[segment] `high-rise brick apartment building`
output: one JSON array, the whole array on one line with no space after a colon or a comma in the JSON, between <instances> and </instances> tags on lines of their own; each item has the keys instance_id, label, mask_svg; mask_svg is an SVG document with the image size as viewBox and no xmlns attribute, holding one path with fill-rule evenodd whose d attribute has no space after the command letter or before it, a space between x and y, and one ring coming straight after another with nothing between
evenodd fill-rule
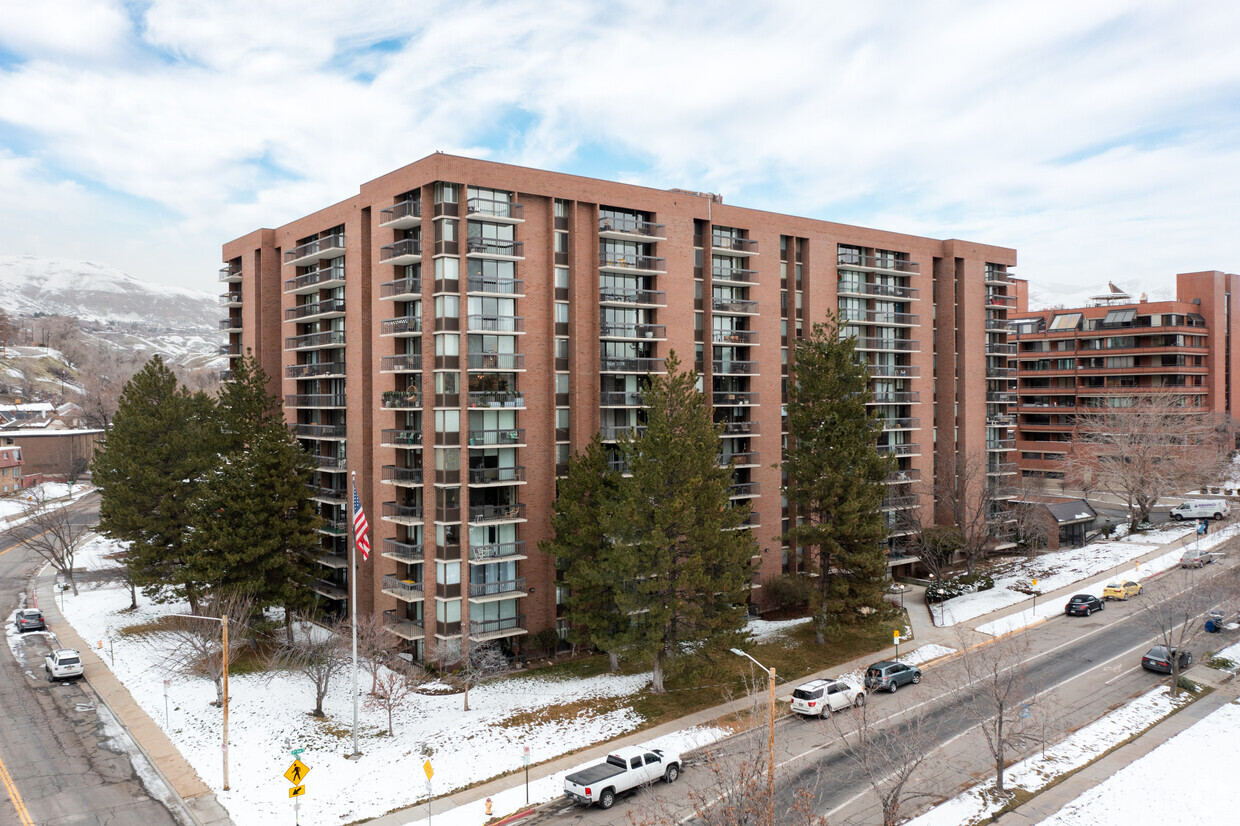
<instances>
[{"instance_id":1,"label":"high-rise brick apartment building","mask_svg":"<svg viewBox=\"0 0 1240 826\"><path fill-rule=\"evenodd\" d=\"M1018 371L1017 444L1021 472L1028 477L1062 481L1078 414L1104 408L1128 406L1139 396L1170 392L1187 406L1234 427L1240 391L1240 364L1232 350L1240 344L1236 302L1240 297L1240 276L1216 271L1177 274L1177 298L1173 301L1136 301L1115 287L1094 297L1090 306L1029 312L1027 282L1012 279L1017 305L1010 317Z\"/></svg>"},{"instance_id":2,"label":"high-rise brick apartment building","mask_svg":"<svg viewBox=\"0 0 1240 826\"><path fill-rule=\"evenodd\" d=\"M721 462L735 462L734 499L753 501L750 525L762 554L752 602L763 606L761 584L801 564L779 541L787 516L781 501L782 402L792 342L829 311L838 313L873 372L874 403L884 415L883 448L899 458L884 508L893 519L896 511L931 506L924 485L934 478L937 449L986 456L994 479L1015 472L1010 459L1013 393L1006 315L1015 306L1007 270L1016 262L1013 249L903 235L735 207L710 194L652 189L436 154L362 185L356 195L277 229L260 229L224 245L227 354L235 359L251 348L284 400L286 416L320 467L313 495L326 519L318 594L342 609L347 599L348 485L354 471L377 551L358 579L359 610L381 611L415 658L451 658L463 639L506 641L561 624L555 562L537 550L548 532L557 475L596 432L607 442L642 424L644 377L662 372L670 352L697 369L722 429ZM906 564L896 537L891 564Z\"/></svg>"}]
</instances>

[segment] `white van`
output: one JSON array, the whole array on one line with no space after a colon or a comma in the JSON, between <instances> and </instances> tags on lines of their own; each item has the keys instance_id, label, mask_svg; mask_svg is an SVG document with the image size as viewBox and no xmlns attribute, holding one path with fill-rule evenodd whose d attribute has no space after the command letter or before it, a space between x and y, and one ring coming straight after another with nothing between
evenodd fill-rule
<instances>
[{"instance_id":1,"label":"white van","mask_svg":"<svg viewBox=\"0 0 1240 826\"><path fill-rule=\"evenodd\" d=\"M1221 500L1190 500L1170 510L1170 516L1174 520L1211 518L1220 520L1229 514L1230 508L1228 502Z\"/></svg>"}]
</instances>

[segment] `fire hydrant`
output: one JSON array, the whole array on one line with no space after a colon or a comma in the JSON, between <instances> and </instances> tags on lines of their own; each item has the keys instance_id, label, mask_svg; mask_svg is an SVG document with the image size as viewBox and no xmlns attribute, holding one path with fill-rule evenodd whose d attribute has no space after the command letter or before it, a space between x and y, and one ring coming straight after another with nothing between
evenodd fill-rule
<instances>
[{"instance_id":1,"label":"fire hydrant","mask_svg":"<svg viewBox=\"0 0 1240 826\"><path fill-rule=\"evenodd\" d=\"M492 801L489 797L485 799L485 813L488 817L492 815Z\"/></svg>"}]
</instances>

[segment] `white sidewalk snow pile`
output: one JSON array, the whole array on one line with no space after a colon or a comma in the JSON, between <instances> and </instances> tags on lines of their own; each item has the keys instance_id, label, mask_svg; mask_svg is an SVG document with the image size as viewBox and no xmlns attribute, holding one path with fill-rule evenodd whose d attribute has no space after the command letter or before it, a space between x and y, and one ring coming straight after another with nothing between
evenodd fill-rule
<instances>
[{"instance_id":1,"label":"white sidewalk snow pile","mask_svg":"<svg viewBox=\"0 0 1240 826\"><path fill-rule=\"evenodd\" d=\"M436 796L523 768L523 747L529 747L533 765L636 730L643 722L626 698L645 689L652 675L605 675L575 679L513 677L470 689L470 712L464 712L461 694L417 695L394 713L395 737L388 737L384 710L359 710L360 759L350 761L352 705L348 672L336 680L325 702L326 720L313 719L314 696L308 680L282 673L232 674L230 682L229 792L222 791L222 717L211 681L169 672L159 633L121 634L122 628L149 623L168 613L189 611L186 605L155 605L143 598L137 611L121 613L130 603L129 589L120 584L84 589L79 596L65 595L64 614L86 641L104 640L104 665L110 667L153 721L166 728L169 737L240 826L261 826L292 817L284 772L292 760L284 741L306 750L299 758L310 768L301 805L301 822L352 822L425 801L426 785L420 766L429 757L434 769L433 792ZM703 727L670 735L672 743L685 749L706 745L727 734L723 730ZM101 557L118 549L116 543L97 537L81 551L81 566L93 569L110 564ZM531 782L531 802L562 795L562 779ZM477 807L462 807L460 823L484 824L480 802ZM164 679L172 681L166 723ZM524 802L523 777L510 778ZM361 692L370 688L363 673ZM106 652L113 646L114 665Z\"/></svg>"}]
</instances>

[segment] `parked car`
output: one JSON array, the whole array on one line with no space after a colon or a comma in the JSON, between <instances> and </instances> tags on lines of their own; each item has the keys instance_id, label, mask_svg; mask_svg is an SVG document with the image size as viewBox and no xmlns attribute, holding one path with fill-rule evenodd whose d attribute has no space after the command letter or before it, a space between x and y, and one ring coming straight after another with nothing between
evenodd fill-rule
<instances>
[{"instance_id":1,"label":"parked car","mask_svg":"<svg viewBox=\"0 0 1240 826\"><path fill-rule=\"evenodd\" d=\"M912 666L895 661L880 661L869 666L866 670L864 678L865 688L873 690L885 690L894 694L901 685L908 683L916 684L920 682L922 675L921 670Z\"/></svg>"},{"instance_id":2,"label":"parked car","mask_svg":"<svg viewBox=\"0 0 1240 826\"><path fill-rule=\"evenodd\" d=\"M681 765L680 752L667 749L656 749L643 746L620 748L607 756L605 760L582 767L565 776L565 796L577 803L588 806L596 802L603 809L611 808L619 794L661 778L672 784L679 776Z\"/></svg>"},{"instance_id":3,"label":"parked car","mask_svg":"<svg viewBox=\"0 0 1240 826\"><path fill-rule=\"evenodd\" d=\"M40 609L28 608L18 610L15 617L15 623L16 629L19 633L27 631L38 630L45 630L46 628L44 617Z\"/></svg>"},{"instance_id":4,"label":"parked car","mask_svg":"<svg viewBox=\"0 0 1240 826\"><path fill-rule=\"evenodd\" d=\"M1180 558L1179 565L1182 568L1199 568L1214 561L1214 555L1212 552L1198 549L1191 549L1184 552Z\"/></svg>"},{"instance_id":5,"label":"parked car","mask_svg":"<svg viewBox=\"0 0 1240 826\"><path fill-rule=\"evenodd\" d=\"M1219 521L1229 514L1230 507L1228 502L1224 500L1192 500L1170 509L1169 514L1173 520L1212 518Z\"/></svg>"},{"instance_id":6,"label":"parked car","mask_svg":"<svg viewBox=\"0 0 1240 826\"><path fill-rule=\"evenodd\" d=\"M1172 656L1176 654L1176 650L1160 645L1155 645L1142 658L1141 664L1144 669L1155 672L1166 674L1170 674ZM1191 651L1183 651L1178 653L1178 669L1181 673L1186 670L1192 665L1193 657Z\"/></svg>"},{"instance_id":7,"label":"parked car","mask_svg":"<svg viewBox=\"0 0 1240 826\"><path fill-rule=\"evenodd\" d=\"M1131 580L1118 583L1111 583L1105 586L1103 593L1103 600L1111 599L1126 600L1132 596L1139 595L1142 590L1142 584Z\"/></svg>"},{"instance_id":8,"label":"parked car","mask_svg":"<svg viewBox=\"0 0 1240 826\"><path fill-rule=\"evenodd\" d=\"M83 665L78 651L71 649L60 649L51 651L45 658L45 671L48 683L57 680L64 680L83 677L84 671Z\"/></svg>"},{"instance_id":9,"label":"parked car","mask_svg":"<svg viewBox=\"0 0 1240 826\"><path fill-rule=\"evenodd\" d=\"M1097 611L1101 611L1105 609L1105 603L1100 599L1090 594L1079 594L1071 597L1069 601L1065 606L1065 615L1075 615L1088 616Z\"/></svg>"},{"instance_id":10,"label":"parked car","mask_svg":"<svg viewBox=\"0 0 1240 826\"><path fill-rule=\"evenodd\" d=\"M864 688L842 679L822 679L809 682L796 688L792 693L791 709L793 713L806 716L826 716L833 712L865 704L866 696Z\"/></svg>"}]
</instances>

